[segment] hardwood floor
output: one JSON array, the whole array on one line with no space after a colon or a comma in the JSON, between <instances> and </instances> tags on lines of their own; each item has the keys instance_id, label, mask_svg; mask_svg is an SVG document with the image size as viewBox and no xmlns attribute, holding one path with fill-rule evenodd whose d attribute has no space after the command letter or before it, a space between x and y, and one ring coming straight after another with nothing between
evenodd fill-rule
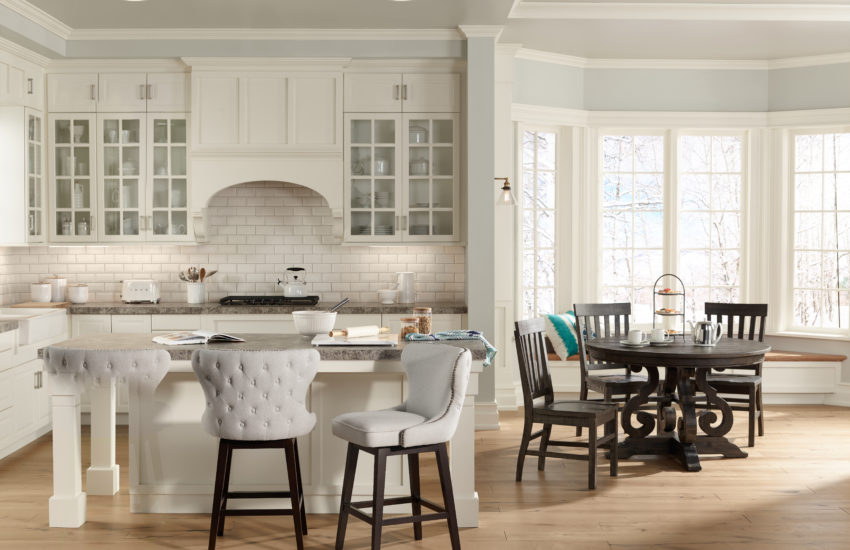
<instances>
[{"instance_id":1,"label":"hardwood floor","mask_svg":"<svg viewBox=\"0 0 850 550\"><path fill-rule=\"evenodd\" d=\"M685 473L667 459L620 460L620 477L609 478L607 461L600 456L597 491L586 490L586 463L548 458L545 474L536 470L536 458L526 460L523 483L514 483L515 462L522 429L522 413L501 413L501 431L476 433L477 485L481 502L480 528L460 530L464 549L540 550L544 549L785 550L847 550L850 546L850 409L820 406L771 406L766 408L766 436L758 438L747 459L703 459L703 472ZM115 497L89 496L87 524L79 530L47 528L47 500L51 493L51 448L49 435L0 462L0 549L191 549L206 548L209 519L207 515L129 514L126 427L119 427L118 461L122 464L122 490ZM295 547L291 518L238 518L229 519L217 548L281 549ZM385 527L383 548L449 549L448 531L443 521L423 524L424 541L414 543L412 525ZM310 515L306 548L333 548L337 515ZM368 549L369 527L353 518L349 523L345 549ZM423 458L421 467L425 497L440 501L434 461ZM738 415L732 435L738 443L746 444L746 417ZM572 430L554 428L553 438L568 439ZM88 449L87 434L84 430L84 449Z\"/></svg>"}]
</instances>

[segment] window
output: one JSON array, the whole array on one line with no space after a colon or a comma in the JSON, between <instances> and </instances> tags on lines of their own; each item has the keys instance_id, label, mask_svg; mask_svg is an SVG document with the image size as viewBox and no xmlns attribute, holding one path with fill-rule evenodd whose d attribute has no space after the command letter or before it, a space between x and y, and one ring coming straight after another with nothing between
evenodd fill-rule
<instances>
[{"instance_id":1,"label":"window","mask_svg":"<svg viewBox=\"0 0 850 550\"><path fill-rule=\"evenodd\" d=\"M557 145L556 134L551 131L528 130L522 133L522 189L520 198L522 219L521 252L522 259L521 288L523 313L524 319L555 312L555 249L556 165Z\"/></svg>"},{"instance_id":2,"label":"window","mask_svg":"<svg viewBox=\"0 0 850 550\"><path fill-rule=\"evenodd\" d=\"M686 319L703 318L705 301L728 302L740 302L742 155L743 141L741 136L725 136L688 135L680 137L678 163L678 244L679 248L677 273L687 286Z\"/></svg>"},{"instance_id":3,"label":"window","mask_svg":"<svg viewBox=\"0 0 850 550\"><path fill-rule=\"evenodd\" d=\"M662 274L663 259L664 163L664 137L656 135L605 135L602 139L602 215L603 221L601 245L602 249L602 302L631 302L635 321L648 324L652 319L652 285L657 277Z\"/></svg>"},{"instance_id":4,"label":"window","mask_svg":"<svg viewBox=\"0 0 850 550\"><path fill-rule=\"evenodd\" d=\"M799 328L847 329L850 324L850 133L809 133L794 136L793 151L793 240L791 297L793 306L793 324Z\"/></svg>"}]
</instances>

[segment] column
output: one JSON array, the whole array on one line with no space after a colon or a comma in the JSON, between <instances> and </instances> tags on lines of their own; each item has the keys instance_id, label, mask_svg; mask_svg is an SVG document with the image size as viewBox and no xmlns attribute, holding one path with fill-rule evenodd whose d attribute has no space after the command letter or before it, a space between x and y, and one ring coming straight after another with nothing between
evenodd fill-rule
<instances>
[{"instance_id":1,"label":"column","mask_svg":"<svg viewBox=\"0 0 850 550\"><path fill-rule=\"evenodd\" d=\"M76 528L85 523L86 513L86 494L82 492L81 465L80 402L78 390L72 381L49 375L48 380L52 398L53 440L53 487L54 493L49 500L49 527L59 527Z\"/></svg>"},{"instance_id":2,"label":"column","mask_svg":"<svg viewBox=\"0 0 850 550\"><path fill-rule=\"evenodd\" d=\"M119 465L115 463L116 432L116 393L115 380L111 379L107 385L98 387L90 386L89 391L91 407L91 464L87 471L87 493L94 495L112 495L118 492L119 486Z\"/></svg>"}]
</instances>

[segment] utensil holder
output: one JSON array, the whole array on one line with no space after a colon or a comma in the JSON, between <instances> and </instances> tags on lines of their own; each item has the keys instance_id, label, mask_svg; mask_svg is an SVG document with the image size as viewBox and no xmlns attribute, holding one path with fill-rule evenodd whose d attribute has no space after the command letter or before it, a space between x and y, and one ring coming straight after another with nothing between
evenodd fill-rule
<instances>
[{"instance_id":1,"label":"utensil holder","mask_svg":"<svg viewBox=\"0 0 850 550\"><path fill-rule=\"evenodd\" d=\"M201 304L206 302L206 296L205 283L197 282L187 282L187 303L192 304Z\"/></svg>"}]
</instances>

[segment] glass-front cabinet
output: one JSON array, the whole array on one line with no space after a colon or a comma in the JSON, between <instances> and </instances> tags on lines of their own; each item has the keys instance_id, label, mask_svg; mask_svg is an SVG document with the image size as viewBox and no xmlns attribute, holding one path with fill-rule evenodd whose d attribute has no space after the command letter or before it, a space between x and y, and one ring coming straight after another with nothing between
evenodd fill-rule
<instances>
[{"instance_id":1,"label":"glass-front cabinet","mask_svg":"<svg viewBox=\"0 0 850 550\"><path fill-rule=\"evenodd\" d=\"M105 241L118 240L122 241L143 240L145 201L144 187L145 177L145 118L122 115L100 115L98 121L100 152L100 201L103 219L100 238Z\"/></svg>"},{"instance_id":2,"label":"glass-front cabinet","mask_svg":"<svg viewBox=\"0 0 850 550\"><path fill-rule=\"evenodd\" d=\"M457 240L458 166L457 115L436 115L349 114L346 119L345 205L345 238L352 242L447 241Z\"/></svg>"},{"instance_id":3,"label":"glass-front cabinet","mask_svg":"<svg viewBox=\"0 0 850 550\"><path fill-rule=\"evenodd\" d=\"M43 152L44 148L43 132L44 132L43 118L40 113L27 109L26 114L26 175L27 183L27 234L28 242L44 242L45 236L44 164Z\"/></svg>"},{"instance_id":4,"label":"glass-front cabinet","mask_svg":"<svg viewBox=\"0 0 850 550\"><path fill-rule=\"evenodd\" d=\"M146 223L149 240L180 240L188 238L188 192L187 121L185 116L148 116L148 133L150 137L150 153L148 157L148 171L151 184L148 192L149 218Z\"/></svg>"},{"instance_id":5,"label":"glass-front cabinet","mask_svg":"<svg viewBox=\"0 0 850 550\"><path fill-rule=\"evenodd\" d=\"M95 165L94 161L95 137L95 117L88 115L55 115L50 117L49 128L49 139L52 155L51 174L49 191L51 208L50 231L51 240L59 242L94 241L97 233L95 227L97 202Z\"/></svg>"}]
</instances>

